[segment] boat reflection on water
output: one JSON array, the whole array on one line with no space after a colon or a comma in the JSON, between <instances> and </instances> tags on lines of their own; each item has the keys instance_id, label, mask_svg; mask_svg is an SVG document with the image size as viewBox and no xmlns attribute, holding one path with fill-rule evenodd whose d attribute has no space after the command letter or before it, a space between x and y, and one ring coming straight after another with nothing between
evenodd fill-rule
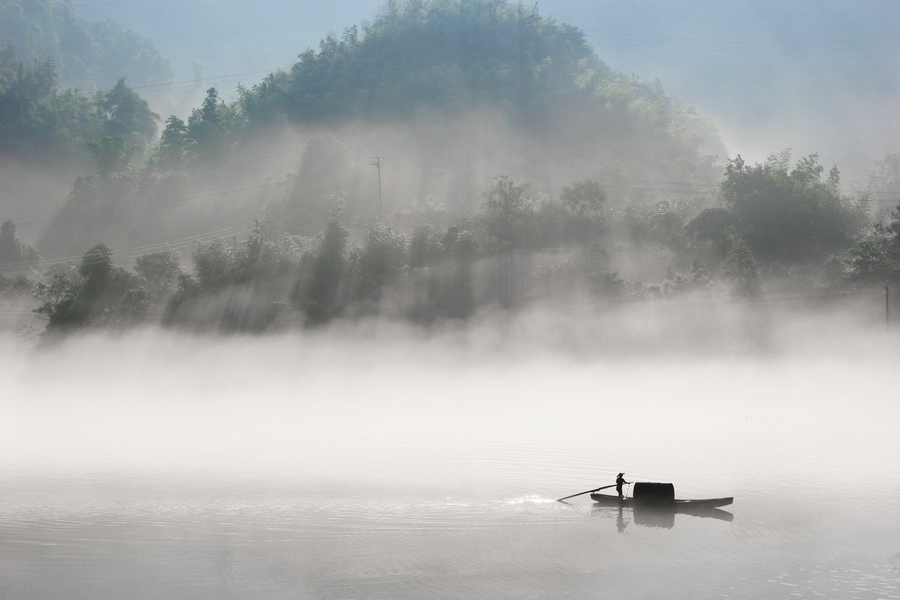
<instances>
[{"instance_id":1,"label":"boat reflection on water","mask_svg":"<svg viewBox=\"0 0 900 600\"><path fill-rule=\"evenodd\" d=\"M702 518L716 519L729 522L733 521L734 515L727 511L718 508L710 507L682 505L668 506L646 505L636 505L633 509L634 523L640 526L673 528L676 514L684 514Z\"/></svg>"},{"instance_id":2,"label":"boat reflection on water","mask_svg":"<svg viewBox=\"0 0 900 600\"><path fill-rule=\"evenodd\" d=\"M673 528L675 524L675 514L684 514L702 518L709 518L729 522L733 521L734 517L732 513L718 508L690 506L642 505L638 504L630 508L634 524L641 527ZM596 505L591 508L593 513L599 515L607 515L613 510L617 510L617 528L619 533L624 533L626 529L625 513L627 509L622 507L616 508L605 506Z\"/></svg>"}]
</instances>

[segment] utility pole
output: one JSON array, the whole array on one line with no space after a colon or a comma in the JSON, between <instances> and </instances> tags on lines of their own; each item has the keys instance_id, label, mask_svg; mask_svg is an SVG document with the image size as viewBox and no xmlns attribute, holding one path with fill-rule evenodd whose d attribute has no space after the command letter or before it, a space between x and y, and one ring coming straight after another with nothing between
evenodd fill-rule
<instances>
[{"instance_id":1,"label":"utility pole","mask_svg":"<svg viewBox=\"0 0 900 600\"><path fill-rule=\"evenodd\" d=\"M889 288L887 283L884 284L885 296L885 309L886 329L889 329Z\"/></svg>"},{"instance_id":2,"label":"utility pole","mask_svg":"<svg viewBox=\"0 0 900 600\"><path fill-rule=\"evenodd\" d=\"M381 177L381 173L382 161L380 156L377 156L372 159L374 162L370 163L377 168L378 176L379 202L379 213L383 212L382 186Z\"/></svg>"}]
</instances>

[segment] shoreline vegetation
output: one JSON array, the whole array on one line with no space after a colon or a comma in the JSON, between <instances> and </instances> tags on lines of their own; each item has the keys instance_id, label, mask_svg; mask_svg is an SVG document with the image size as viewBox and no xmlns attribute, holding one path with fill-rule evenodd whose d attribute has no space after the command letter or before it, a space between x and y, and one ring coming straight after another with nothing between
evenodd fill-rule
<instances>
[{"instance_id":1,"label":"shoreline vegetation","mask_svg":"<svg viewBox=\"0 0 900 600\"><path fill-rule=\"evenodd\" d=\"M193 331L260 332L380 316L425 326L466 321L489 310L516 312L539 306L563 310L574 301L609 306L663 299L712 298L763 303L765 298L800 300L873 293L900 282L900 210L875 210L872 190L895 192L900 203L900 150L884 156L850 195L843 192L838 166L826 170L815 153L795 160L788 149L752 166L738 155L730 160L712 124L653 84L617 72L598 58L580 29L505 2L434 0L387 4L371 25L350 27L302 53L292 68L274 72L227 104L213 87L186 120L170 115L164 122L121 76L110 90L89 95L61 88L55 61L22 60L12 40L0 54L0 154L8 164L25 165L23 178L83 169L33 245L20 239L15 221L6 217L0 229L0 292L9 311L7 322L17 327L30 310L45 320L47 335L154 323ZM23 201L47 208L47 198Z\"/></svg>"}]
</instances>

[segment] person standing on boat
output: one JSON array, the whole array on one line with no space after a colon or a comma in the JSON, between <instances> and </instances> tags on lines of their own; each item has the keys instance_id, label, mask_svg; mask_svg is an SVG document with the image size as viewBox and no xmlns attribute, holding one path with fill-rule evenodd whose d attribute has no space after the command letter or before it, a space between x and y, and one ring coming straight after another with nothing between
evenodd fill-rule
<instances>
[{"instance_id":1,"label":"person standing on boat","mask_svg":"<svg viewBox=\"0 0 900 600\"><path fill-rule=\"evenodd\" d=\"M629 484L629 482L625 481L624 477L624 473L619 473L616 480L616 490L620 499L624 499L623 492L623 488L622 490L624 484Z\"/></svg>"}]
</instances>

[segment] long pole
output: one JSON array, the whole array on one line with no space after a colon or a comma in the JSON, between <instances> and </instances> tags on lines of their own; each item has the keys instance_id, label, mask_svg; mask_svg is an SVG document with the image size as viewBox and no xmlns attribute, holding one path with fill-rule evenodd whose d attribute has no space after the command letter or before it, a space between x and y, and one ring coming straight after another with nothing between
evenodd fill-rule
<instances>
[{"instance_id":1,"label":"long pole","mask_svg":"<svg viewBox=\"0 0 900 600\"><path fill-rule=\"evenodd\" d=\"M890 314L889 309L889 288L886 282L884 286L885 294L885 310L886 328L889 328L889 318Z\"/></svg>"},{"instance_id":2,"label":"long pole","mask_svg":"<svg viewBox=\"0 0 900 600\"><path fill-rule=\"evenodd\" d=\"M613 487L616 487L617 484L610 484L612 485L603 486L595 489L589 490L568 496L559 499L556 501L563 501L567 499L575 497Z\"/></svg>"}]
</instances>

